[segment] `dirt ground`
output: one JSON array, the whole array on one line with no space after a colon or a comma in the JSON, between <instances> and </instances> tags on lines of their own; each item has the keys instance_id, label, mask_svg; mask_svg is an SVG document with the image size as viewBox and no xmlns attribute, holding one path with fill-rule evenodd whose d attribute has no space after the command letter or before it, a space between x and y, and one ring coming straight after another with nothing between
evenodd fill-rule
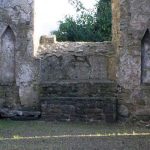
<instances>
[{"instance_id":1,"label":"dirt ground","mask_svg":"<svg viewBox=\"0 0 150 150\"><path fill-rule=\"evenodd\" d=\"M150 130L144 127L140 127L132 125L119 124L109 124L101 123L97 124L89 123L71 123L55 122L33 121L20 121L0 120L0 150L150 150Z\"/></svg>"}]
</instances>

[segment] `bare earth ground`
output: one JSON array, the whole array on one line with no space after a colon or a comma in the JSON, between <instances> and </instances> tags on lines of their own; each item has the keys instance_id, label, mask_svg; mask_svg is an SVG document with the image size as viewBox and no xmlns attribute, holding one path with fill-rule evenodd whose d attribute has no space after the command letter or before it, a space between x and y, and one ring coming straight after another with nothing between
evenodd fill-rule
<instances>
[{"instance_id":1,"label":"bare earth ground","mask_svg":"<svg viewBox=\"0 0 150 150\"><path fill-rule=\"evenodd\" d=\"M53 122L35 121L31 121L23 122L25 121L20 121L0 120L0 150L150 150L150 130L143 127L139 127L131 125L117 124L109 124L101 123L97 124L81 123L73 123Z\"/></svg>"}]
</instances>

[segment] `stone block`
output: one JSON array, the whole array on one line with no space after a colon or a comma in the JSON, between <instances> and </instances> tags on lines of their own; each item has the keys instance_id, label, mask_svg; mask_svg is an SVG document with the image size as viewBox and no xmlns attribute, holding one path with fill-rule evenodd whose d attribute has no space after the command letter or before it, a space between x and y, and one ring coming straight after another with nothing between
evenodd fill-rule
<instances>
[{"instance_id":1,"label":"stone block","mask_svg":"<svg viewBox=\"0 0 150 150\"><path fill-rule=\"evenodd\" d=\"M64 121L78 121L97 122L103 120L107 121L108 122L115 122L117 119L117 101L115 92L117 91L115 83L91 83L87 82L81 83L62 82L58 83L53 83L45 85L43 85L43 89L40 90L41 93L40 96L42 116L43 119L51 120ZM94 92L97 90L100 90L99 94L99 96L97 92L97 97L94 97L92 93L90 97L89 96L89 91ZM83 87L87 87L85 89L87 92L87 96L85 92L82 93L81 90L84 90ZM73 92L74 90L76 94L69 94ZM55 95L52 93L55 92ZM112 93L113 94L109 94L107 93ZM50 89L50 91L48 90L46 89ZM70 95L70 97L67 96ZM76 86L76 91L75 89ZM90 88L89 90L87 89Z\"/></svg>"}]
</instances>

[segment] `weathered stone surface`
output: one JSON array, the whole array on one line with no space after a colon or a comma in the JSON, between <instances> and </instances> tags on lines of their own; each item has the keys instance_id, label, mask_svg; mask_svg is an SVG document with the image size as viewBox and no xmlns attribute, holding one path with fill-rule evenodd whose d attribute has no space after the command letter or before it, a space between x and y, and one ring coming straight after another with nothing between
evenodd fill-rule
<instances>
[{"instance_id":1,"label":"weathered stone surface","mask_svg":"<svg viewBox=\"0 0 150 150\"><path fill-rule=\"evenodd\" d=\"M142 0L112 0L113 26L113 43L116 51L117 67L117 82L123 90L119 94L119 101L120 105L124 105L124 104L128 107L129 111L132 115L141 108L145 109L144 107L150 108L149 97L149 87L145 84L148 84L150 80L149 71L149 47L150 43L149 39L150 17L150 1L146 0L140 1ZM129 107L132 106L132 109Z\"/></svg>"},{"instance_id":2,"label":"weathered stone surface","mask_svg":"<svg viewBox=\"0 0 150 150\"><path fill-rule=\"evenodd\" d=\"M10 84L16 86L15 92L18 94L17 98L14 98L17 96L11 96L13 97L8 99L12 99L14 100L9 100L9 105L8 103L7 96L0 101L0 103L5 105L8 104L8 107L13 106L19 105L24 107L36 105L38 102L37 93L34 87L35 83L37 85L36 80L37 82L38 70L38 65L37 61L33 58L33 19L34 21L33 15L34 11L33 4L33 0L1 0L0 3L0 38L2 42L0 44L0 84L3 84L9 87Z\"/></svg>"},{"instance_id":3,"label":"weathered stone surface","mask_svg":"<svg viewBox=\"0 0 150 150\"><path fill-rule=\"evenodd\" d=\"M91 80L81 81L83 80L77 81L71 81L72 80L68 81L52 82L40 84L40 97L105 97L116 97L117 89L116 83L112 82L102 82Z\"/></svg>"},{"instance_id":4,"label":"weathered stone surface","mask_svg":"<svg viewBox=\"0 0 150 150\"><path fill-rule=\"evenodd\" d=\"M114 49L111 42L64 42L48 43L46 42L41 44L38 49L38 53L39 57L41 54L41 57L47 55L47 56L51 56L55 55L58 56L66 54L76 54L80 55L84 54L89 55L96 54L107 55L105 56L113 55L114 53ZM44 39L43 40L44 42Z\"/></svg>"},{"instance_id":5,"label":"weathered stone surface","mask_svg":"<svg viewBox=\"0 0 150 150\"><path fill-rule=\"evenodd\" d=\"M56 36L55 35L51 36L50 37L48 36L41 36L40 39L40 45L44 45L42 44L46 45L44 44L56 43Z\"/></svg>"},{"instance_id":6,"label":"weathered stone surface","mask_svg":"<svg viewBox=\"0 0 150 150\"><path fill-rule=\"evenodd\" d=\"M60 121L80 121L93 122L104 121L104 120L108 122L116 122L117 112L116 102L115 99L111 98L107 98L93 97L91 98L87 97L81 98L83 97L66 97L62 98L44 98L40 100L43 100L41 105L42 111L42 118L45 119L53 121L55 120Z\"/></svg>"},{"instance_id":7,"label":"weathered stone surface","mask_svg":"<svg viewBox=\"0 0 150 150\"><path fill-rule=\"evenodd\" d=\"M127 107L123 105L119 106L118 112L121 117L129 117L129 111Z\"/></svg>"},{"instance_id":8,"label":"weathered stone surface","mask_svg":"<svg viewBox=\"0 0 150 150\"><path fill-rule=\"evenodd\" d=\"M47 38L45 43L43 41L39 48L38 55L41 58L40 63L41 64L40 68L40 99L41 103L42 117L49 120L70 121L86 121L95 122L104 120L108 122L112 122L116 121L117 115L117 98L116 100L117 87L115 83L109 80L114 78L113 73L109 74L108 67L115 71L115 63L111 63L114 53L113 48L110 42L106 42L102 43L98 42L97 43L89 42L69 42L51 43L47 43Z\"/></svg>"},{"instance_id":9,"label":"weathered stone surface","mask_svg":"<svg viewBox=\"0 0 150 150\"><path fill-rule=\"evenodd\" d=\"M117 118L117 108L116 87L117 87L115 83L100 83L91 81L83 82L72 82L68 81L70 82L50 83L46 84L48 85L41 85L40 92L41 109L42 113L42 118L44 118L48 120L69 121L79 121L96 122L106 120L104 121L111 122L115 122Z\"/></svg>"},{"instance_id":10,"label":"weathered stone surface","mask_svg":"<svg viewBox=\"0 0 150 150\"><path fill-rule=\"evenodd\" d=\"M39 55L41 59L40 63L41 65L41 70L40 74L41 82L46 82L62 80L86 80L90 79L99 80L109 80L109 78L113 75L109 73L107 69L111 64L111 68L112 68L116 67L114 65L109 63L109 60L114 57L113 54L113 49L112 45L108 42L101 43L97 42L98 43L87 42L83 43L75 42L74 43L68 42L61 42L63 43L48 44L44 45L40 45L39 50Z\"/></svg>"},{"instance_id":11,"label":"weathered stone surface","mask_svg":"<svg viewBox=\"0 0 150 150\"><path fill-rule=\"evenodd\" d=\"M2 45L1 50L1 54L0 59L1 57L0 66L0 73L1 71L0 78L0 82L3 83L11 83L15 81L15 36L11 28L8 26L1 37L2 42L1 47Z\"/></svg>"},{"instance_id":12,"label":"weathered stone surface","mask_svg":"<svg viewBox=\"0 0 150 150\"><path fill-rule=\"evenodd\" d=\"M27 111L17 110L13 110L5 108L1 108L0 111L0 117L3 118L9 118L15 120L30 120L39 119L41 114L41 112L37 111Z\"/></svg>"},{"instance_id":13,"label":"weathered stone surface","mask_svg":"<svg viewBox=\"0 0 150 150\"><path fill-rule=\"evenodd\" d=\"M4 85L6 84L1 84L0 87L0 108L3 107L13 108L13 107L15 108L19 106L20 105L19 92L18 94L19 87L18 87L14 84L8 84Z\"/></svg>"}]
</instances>

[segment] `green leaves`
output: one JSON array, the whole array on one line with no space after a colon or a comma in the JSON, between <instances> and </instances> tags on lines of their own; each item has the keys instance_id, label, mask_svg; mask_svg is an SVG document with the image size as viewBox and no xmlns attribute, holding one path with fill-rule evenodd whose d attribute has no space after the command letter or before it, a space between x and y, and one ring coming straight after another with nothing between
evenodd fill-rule
<instances>
[{"instance_id":1,"label":"green leaves","mask_svg":"<svg viewBox=\"0 0 150 150\"><path fill-rule=\"evenodd\" d=\"M70 16L66 16L64 20L62 21L60 21L59 29L57 31L51 32L56 35L58 41L93 41L95 42L100 41L104 41L111 40L111 0L100 0L95 6L97 11L95 12L89 11L85 9L82 3L78 0L70 0L71 4L75 6L76 8L77 13L78 13L76 18L74 20L74 18Z\"/></svg>"}]
</instances>

